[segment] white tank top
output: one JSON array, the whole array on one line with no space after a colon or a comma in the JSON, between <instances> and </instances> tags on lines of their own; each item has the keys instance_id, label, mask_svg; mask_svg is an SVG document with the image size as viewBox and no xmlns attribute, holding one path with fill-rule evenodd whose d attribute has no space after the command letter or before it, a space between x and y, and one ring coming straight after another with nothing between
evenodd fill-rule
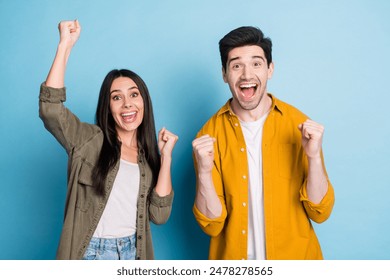
<instances>
[{"instance_id":1,"label":"white tank top","mask_svg":"<svg viewBox=\"0 0 390 280\"><path fill-rule=\"evenodd\" d=\"M121 159L119 169L116 177L106 206L93 236L100 238L118 238L133 235L136 231L137 200L139 191L139 187L140 177L138 164L129 162Z\"/></svg>"}]
</instances>

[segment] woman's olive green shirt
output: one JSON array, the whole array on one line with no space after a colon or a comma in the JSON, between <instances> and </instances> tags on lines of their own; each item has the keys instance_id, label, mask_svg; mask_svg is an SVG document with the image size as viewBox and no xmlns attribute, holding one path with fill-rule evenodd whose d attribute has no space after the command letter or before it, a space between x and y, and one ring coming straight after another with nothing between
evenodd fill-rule
<instances>
[{"instance_id":1,"label":"woman's olive green shirt","mask_svg":"<svg viewBox=\"0 0 390 280\"><path fill-rule=\"evenodd\" d=\"M66 99L66 88L51 88L42 84L40 89L39 104L39 114L46 128L58 141L65 149L68 155L68 186L66 199L64 223L57 253L57 259L82 259L83 255L97 226L106 204L119 168L119 161L109 173L106 179L105 193L101 196L96 194L93 184L92 172L99 156L103 141L103 133L98 126L82 122L63 105ZM158 225L166 222L170 216L173 199L173 191L168 196L160 197L155 191L154 186L151 186L152 178L152 172L145 159L144 151L140 148L138 158L138 162L140 173L140 182L137 206L136 259L154 259L150 225L149 220Z\"/></svg>"}]
</instances>

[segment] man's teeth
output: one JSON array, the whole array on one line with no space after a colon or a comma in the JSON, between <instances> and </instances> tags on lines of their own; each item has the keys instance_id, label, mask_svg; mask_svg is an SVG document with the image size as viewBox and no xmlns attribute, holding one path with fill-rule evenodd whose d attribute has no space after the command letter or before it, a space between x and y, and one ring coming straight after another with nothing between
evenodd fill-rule
<instances>
[{"instance_id":1,"label":"man's teeth","mask_svg":"<svg viewBox=\"0 0 390 280\"><path fill-rule=\"evenodd\" d=\"M240 88L248 88L255 87L258 85L254 83L252 84L246 84L240 85Z\"/></svg>"},{"instance_id":2,"label":"man's teeth","mask_svg":"<svg viewBox=\"0 0 390 280\"><path fill-rule=\"evenodd\" d=\"M132 113L126 113L120 115L123 117L128 117L133 115L137 113L135 112L130 112Z\"/></svg>"}]
</instances>

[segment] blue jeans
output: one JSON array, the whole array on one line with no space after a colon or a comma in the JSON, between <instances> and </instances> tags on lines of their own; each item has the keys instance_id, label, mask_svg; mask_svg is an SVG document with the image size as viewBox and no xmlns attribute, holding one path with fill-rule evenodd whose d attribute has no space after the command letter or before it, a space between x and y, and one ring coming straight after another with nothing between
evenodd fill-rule
<instances>
[{"instance_id":1,"label":"blue jeans","mask_svg":"<svg viewBox=\"0 0 390 280\"><path fill-rule=\"evenodd\" d=\"M135 234L129 237L115 238L98 238L92 237L92 238L83 257L83 260L135 260L136 252L136 248L135 243L136 239Z\"/></svg>"}]
</instances>

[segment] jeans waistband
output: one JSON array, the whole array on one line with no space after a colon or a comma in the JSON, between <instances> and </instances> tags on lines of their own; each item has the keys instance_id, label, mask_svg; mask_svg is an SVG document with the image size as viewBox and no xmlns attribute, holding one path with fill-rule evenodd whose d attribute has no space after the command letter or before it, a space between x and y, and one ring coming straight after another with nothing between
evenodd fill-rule
<instances>
[{"instance_id":1,"label":"jeans waistband","mask_svg":"<svg viewBox=\"0 0 390 280\"><path fill-rule=\"evenodd\" d=\"M92 238L89 245L91 248L103 250L115 250L116 248L120 248L128 246L132 244L135 244L136 239L135 234L130 236L118 238L102 238L92 237Z\"/></svg>"}]
</instances>

